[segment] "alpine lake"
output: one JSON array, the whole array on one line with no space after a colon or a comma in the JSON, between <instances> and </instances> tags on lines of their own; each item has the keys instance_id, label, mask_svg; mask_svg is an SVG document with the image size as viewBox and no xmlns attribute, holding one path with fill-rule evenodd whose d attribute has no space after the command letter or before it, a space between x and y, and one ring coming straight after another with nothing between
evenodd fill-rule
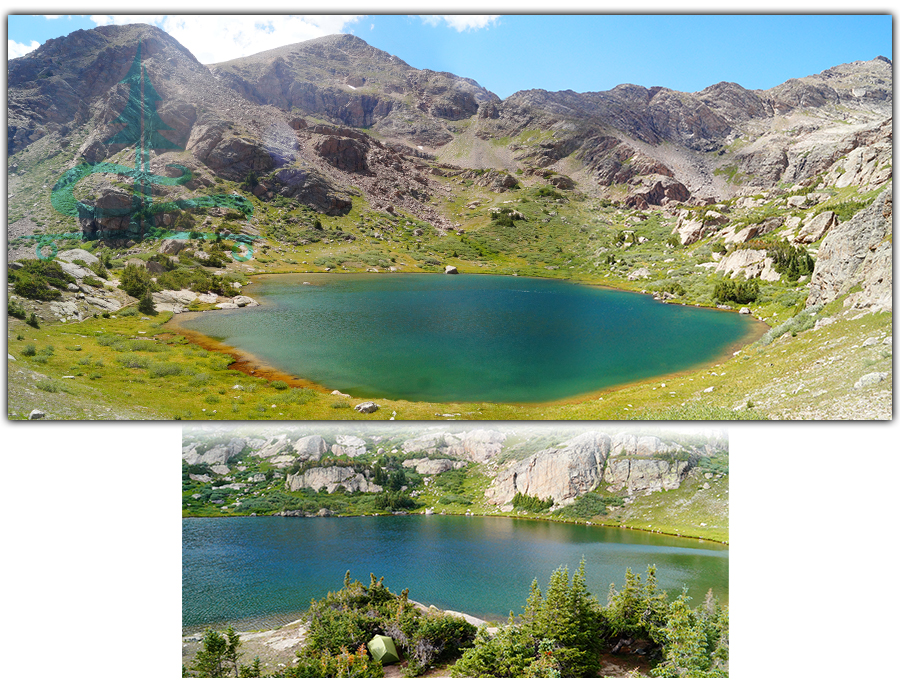
<instances>
[{"instance_id":1,"label":"alpine lake","mask_svg":"<svg viewBox=\"0 0 900 683\"><path fill-rule=\"evenodd\" d=\"M342 587L345 572L367 585L372 572L396 595L408 587L410 599L436 607L464 612L487 620L505 621L511 611L521 613L534 578L544 590L553 570L566 565L571 576L584 558L587 588L605 605L610 584L622 589L627 567L645 579L648 565L656 565L659 587L668 592L670 601L686 589L694 605L701 604L708 590L722 603L728 602L728 547L718 543L622 529L500 517L426 515L422 514L333 518L236 517L222 518L186 518L182 520L182 591L183 633L190 634L208 625L221 628L231 624L238 630L275 628L295 620L311 603Z\"/></svg>"},{"instance_id":2,"label":"alpine lake","mask_svg":"<svg viewBox=\"0 0 900 683\"><path fill-rule=\"evenodd\" d=\"M664 304L647 295L552 279L474 274L321 274L268 275L256 278L246 293L262 303L257 307L177 315L177 326L309 383L357 397L442 402L544 403L566 399L712 362L762 334L766 326L744 315L700 307Z\"/></svg>"}]
</instances>

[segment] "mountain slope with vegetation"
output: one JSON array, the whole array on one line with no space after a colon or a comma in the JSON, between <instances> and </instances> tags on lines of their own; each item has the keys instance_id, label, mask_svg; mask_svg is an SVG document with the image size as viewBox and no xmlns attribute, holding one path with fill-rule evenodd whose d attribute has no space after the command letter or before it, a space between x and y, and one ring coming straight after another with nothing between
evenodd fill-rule
<instances>
[{"instance_id":1,"label":"mountain slope with vegetation","mask_svg":"<svg viewBox=\"0 0 900 683\"><path fill-rule=\"evenodd\" d=\"M103 417L103 394L125 413L149 418L420 419L617 419L844 418L887 419L891 416L892 269L892 64L884 58L838 66L761 92L722 82L695 94L623 85L603 93L524 91L502 100L467 78L416 69L352 36L331 36L216 65L202 66L175 40L151 26L131 25L75 32L10 62L8 77L8 338L9 416L19 419L41 409L48 418ZM441 272L447 267L472 272L554 277L648 293L669 303L743 310L771 326L772 334L717 365L547 406L417 403L378 399L379 412L359 415L345 399L245 359L235 364L207 339L203 349L163 323L182 311L254 305L240 290L261 274L294 272ZM157 135L145 175L128 174L136 155L121 135L137 47L146 81L154 88ZM138 220L123 218L140 177L154 182ZM71 189L70 212L58 199Z\"/></svg>"},{"instance_id":2,"label":"mountain slope with vegetation","mask_svg":"<svg viewBox=\"0 0 900 683\"><path fill-rule=\"evenodd\" d=\"M316 426L267 429L251 426L211 430L185 430L182 457L184 516L276 515L281 516L318 516L403 513L434 514L511 515L578 523L597 523L728 542L728 442L721 432L697 434L626 429L595 431L571 429L546 430L524 426L464 431L388 429Z\"/></svg>"}]
</instances>

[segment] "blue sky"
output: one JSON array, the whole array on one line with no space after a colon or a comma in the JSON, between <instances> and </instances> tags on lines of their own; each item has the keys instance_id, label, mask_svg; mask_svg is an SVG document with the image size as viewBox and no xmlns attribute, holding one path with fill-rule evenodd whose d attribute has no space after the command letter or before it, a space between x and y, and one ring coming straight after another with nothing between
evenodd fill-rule
<instances>
[{"instance_id":1,"label":"blue sky","mask_svg":"<svg viewBox=\"0 0 900 683\"><path fill-rule=\"evenodd\" d=\"M883 55L892 59L892 17L887 13L867 15L462 15L433 16L411 15L275 16L136 16L92 15L8 16L8 54L12 59L48 39L105 23L143 21L159 25L206 63L222 61L331 33L351 33L415 66L469 77L504 98L521 89L572 90L580 92L607 90L621 83L666 87L691 93L721 81L732 81L751 89L764 89L844 63Z\"/></svg>"}]
</instances>

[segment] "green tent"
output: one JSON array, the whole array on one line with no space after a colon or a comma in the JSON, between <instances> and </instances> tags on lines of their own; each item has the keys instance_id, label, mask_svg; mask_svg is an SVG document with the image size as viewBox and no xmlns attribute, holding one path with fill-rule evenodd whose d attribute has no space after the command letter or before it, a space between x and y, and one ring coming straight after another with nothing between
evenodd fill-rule
<instances>
[{"instance_id":1,"label":"green tent","mask_svg":"<svg viewBox=\"0 0 900 683\"><path fill-rule=\"evenodd\" d=\"M368 649L373 659L384 664L391 664L399 661L399 657L394 643L392 638L382 635L376 635L373 639L368 642Z\"/></svg>"}]
</instances>

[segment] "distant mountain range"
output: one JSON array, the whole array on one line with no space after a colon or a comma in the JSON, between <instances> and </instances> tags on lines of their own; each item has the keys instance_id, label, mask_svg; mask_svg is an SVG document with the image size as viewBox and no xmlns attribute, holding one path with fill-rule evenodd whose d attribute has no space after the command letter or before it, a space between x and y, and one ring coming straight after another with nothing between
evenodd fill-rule
<instances>
[{"instance_id":1,"label":"distant mountain range","mask_svg":"<svg viewBox=\"0 0 900 683\"><path fill-rule=\"evenodd\" d=\"M892 116L892 63L884 57L842 65L759 92L723 81L694 94L625 84L596 93L521 91L503 100L468 78L416 68L352 35L332 35L217 64L202 66L182 45L156 27L136 25L102 27L51 40L33 52L8 63L8 150L13 155L40 142L46 154L58 147L78 146L71 150L91 162L116 151L103 143L113 134L124 91L119 84L141 43L144 68L162 97L159 115L172 129L169 138L189 152L191 165L204 176L242 179L250 169L260 174L280 168L302 166L319 170L330 189L319 193L318 208L340 210L341 202L331 197L347 184L347 175L364 174L404 184L407 191L416 185L391 173L396 154L427 158L465 168L552 170L570 176L584 193L622 200L635 206L720 199L803 182L825 172L856 147L890 141ZM879 153L889 159L890 145Z\"/></svg>"}]
</instances>

